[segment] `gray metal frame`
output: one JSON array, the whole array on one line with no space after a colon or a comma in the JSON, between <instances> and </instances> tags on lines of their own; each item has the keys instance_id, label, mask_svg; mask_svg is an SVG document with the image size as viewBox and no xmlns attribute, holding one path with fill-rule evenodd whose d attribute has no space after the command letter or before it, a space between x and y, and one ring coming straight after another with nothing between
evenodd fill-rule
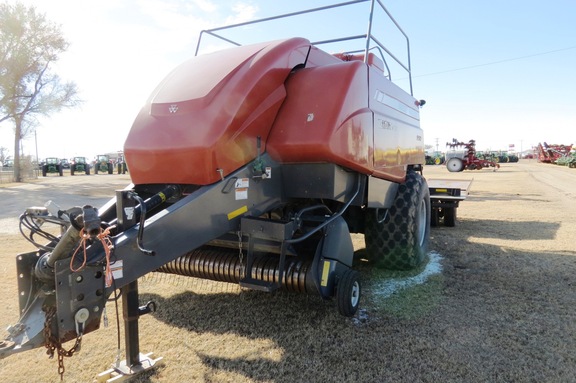
<instances>
[{"instance_id":1,"label":"gray metal frame","mask_svg":"<svg viewBox=\"0 0 576 383\"><path fill-rule=\"evenodd\" d=\"M344 7L362 3L370 2L370 10L367 31L363 34L340 37L328 40L310 42L314 45L320 45L353 40L357 40L361 39L365 40L364 48L360 50L345 52L348 53L364 52L364 62L367 63L368 57L368 53L373 50L377 50L388 72L387 77L392 81L392 76L383 51L393 60L405 70L409 79L410 94L413 95L412 77L411 70L410 46L409 39L407 35L383 4L381 0L355 0L316 8L259 19L200 31L195 52L196 57L199 52L202 41L202 37L206 34L236 46L241 46L242 44L225 37L217 32L228 30L245 26L287 18L305 14L314 13L336 8ZM374 27L374 11L376 4L383 10L388 17L405 39L406 43L406 49L407 60L406 64L390 51L373 33Z\"/></svg>"}]
</instances>

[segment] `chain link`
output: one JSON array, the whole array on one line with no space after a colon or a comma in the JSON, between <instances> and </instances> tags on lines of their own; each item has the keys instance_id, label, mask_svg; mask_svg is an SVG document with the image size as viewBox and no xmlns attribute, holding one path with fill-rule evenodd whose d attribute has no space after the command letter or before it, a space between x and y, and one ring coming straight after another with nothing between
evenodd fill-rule
<instances>
[{"instance_id":1,"label":"chain link","mask_svg":"<svg viewBox=\"0 0 576 383\"><path fill-rule=\"evenodd\" d=\"M65 370L64 361L64 357L71 357L80 348L82 339L82 333L78 334L74 345L68 350L64 349L58 338L52 332L51 328L53 319L56 315L56 307L45 307L42 309L46 312L46 317L43 330L45 339L45 346L50 359L54 358L55 350L58 355L58 372L62 381Z\"/></svg>"}]
</instances>

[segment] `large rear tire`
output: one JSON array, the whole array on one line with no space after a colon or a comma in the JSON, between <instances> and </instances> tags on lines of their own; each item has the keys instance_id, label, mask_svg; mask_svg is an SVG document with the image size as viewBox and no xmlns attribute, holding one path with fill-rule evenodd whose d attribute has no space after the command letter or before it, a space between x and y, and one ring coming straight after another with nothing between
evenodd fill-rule
<instances>
[{"instance_id":1,"label":"large rear tire","mask_svg":"<svg viewBox=\"0 0 576 383\"><path fill-rule=\"evenodd\" d=\"M365 237L367 256L370 261L374 262L376 266L394 270L408 270L418 266L425 260L430 233L431 210L429 189L425 179L419 174L415 172L409 172L404 183L399 186L396 198L384 219L380 219L377 209L369 209L366 218Z\"/></svg>"},{"instance_id":2,"label":"large rear tire","mask_svg":"<svg viewBox=\"0 0 576 383\"><path fill-rule=\"evenodd\" d=\"M464 164L462 159L455 157L453 157L448 160L446 164L447 168L450 172L460 172L464 170Z\"/></svg>"}]
</instances>

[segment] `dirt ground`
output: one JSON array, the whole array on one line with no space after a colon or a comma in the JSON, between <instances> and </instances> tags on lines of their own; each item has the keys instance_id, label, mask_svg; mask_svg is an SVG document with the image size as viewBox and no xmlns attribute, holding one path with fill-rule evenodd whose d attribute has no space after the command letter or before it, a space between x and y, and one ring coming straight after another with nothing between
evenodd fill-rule
<instances>
[{"instance_id":1,"label":"dirt ground","mask_svg":"<svg viewBox=\"0 0 576 383\"><path fill-rule=\"evenodd\" d=\"M376 271L362 263L362 236L354 235L357 250L358 268L363 274L363 295L358 313L353 319L339 316L334 303L317 297L284 293L272 294L240 290L237 286L164 275L148 277L140 282L141 301L155 300L160 308L156 313L141 317L140 324L141 351L163 358L164 364L138 378L138 382L409 382L576 382L576 170L522 159L519 163L504 164L495 172L488 169L450 174L444 166L426 166L426 178L472 179L471 194L458 210L458 222L455 228L440 226L432 229L429 265L413 272L399 273ZM30 205L42 205L46 199L85 198L97 204L128 181L115 174L88 187L80 186L89 179L41 179L28 188L20 185L0 188L2 203L0 210L0 301L0 327L18 320L15 254L34 249L17 233L16 218L8 217L23 199ZM110 326L84 336L82 350L65 362L64 382L91 382L98 373L109 368L117 356L117 336L115 306L109 302L107 310ZM21 382L58 382L57 361L48 359L44 349L36 349L0 360L0 381Z\"/></svg>"}]
</instances>

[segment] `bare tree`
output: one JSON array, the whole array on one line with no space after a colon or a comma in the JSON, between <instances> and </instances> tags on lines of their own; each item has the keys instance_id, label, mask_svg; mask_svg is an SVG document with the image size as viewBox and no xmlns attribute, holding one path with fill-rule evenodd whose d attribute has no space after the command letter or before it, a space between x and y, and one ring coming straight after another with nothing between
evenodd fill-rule
<instances>
[{"instance_id":1,"label":"bare tree","mask_svg":"<svg viewBox=\"0 0 576 383\"><path fill-rule=\"evenodd\" d=\"M7 148L5 147L0 147L0 163L4 164L6 160L7 156Z\"/></svg>"},{"instance_id":2,"label":"bare tree","mask_svg":"<svg viewBox=\"0 0 576 383\"><path fill-rule=\"evenodd\" d=\"M76 84L72 82L62 83L59 77L50 71L51 66L68 47L68 43L63 37L59 26L47 20L45 14L39 14L33 6L27 7L20 3L12 4L0 4L0 75L0 123L4 121L12 121L14 125L14 182L21 182L20 161L20 144L27 134L33 132L39 116L48 116L66 107L72 107L78 104Z\"/></svg>"}]
</instances>

